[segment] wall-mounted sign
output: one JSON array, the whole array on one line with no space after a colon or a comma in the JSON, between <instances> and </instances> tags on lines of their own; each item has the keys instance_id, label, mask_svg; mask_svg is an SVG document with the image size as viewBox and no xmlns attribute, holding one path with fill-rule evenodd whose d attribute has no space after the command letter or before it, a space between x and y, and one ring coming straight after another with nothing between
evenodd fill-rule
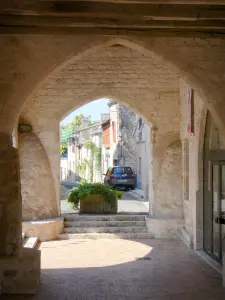
<instances>
[{"instance_id":1,"label":"wall-mounted sign","mask_svg":"<svg viewBox=\"0 0 225 300\"><path fill-rule=\"evenodd\" d=\"M193 135L194 133L194 106L193 93L194 93L193 89L189 86L187 85L185 88L185 115L186 127L186 131L188 135Z\"/></svg>"},{"instance_id":2,"label":"wall-mounted sign","mask_svg":"<svg viewBox=\"0 0 225 300\"><path fill-rule=\"evenodd\" d=\"M19 132L28 132L32 131L32 126L29 124L19 124L18 129Z\"/></svg>"}]
</instances>

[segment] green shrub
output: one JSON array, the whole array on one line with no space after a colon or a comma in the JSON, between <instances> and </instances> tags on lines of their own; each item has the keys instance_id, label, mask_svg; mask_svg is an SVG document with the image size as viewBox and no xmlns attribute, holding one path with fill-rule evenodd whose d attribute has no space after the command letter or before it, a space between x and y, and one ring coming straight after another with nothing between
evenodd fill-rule
<instances>
[{"instance_id":1,"label":"green shrub","mask_svg":"<svg viewBox=\"0 0 225 300\"><path fill-rule=\"evenodd\" d=\"M71 189L68 194L67 199L68 203L72 204L75 209L78 209L79 203L81 201L87 197L91 195L97 194L101 195L104 199L104 200L110 204L112 208L115 206L115 200L116 198L121 199L123 195L123 192L116 190L113 189L108 185L101 183L91 183L83 182L78 185L78 186Z\"/></svg>"}]
</instances>

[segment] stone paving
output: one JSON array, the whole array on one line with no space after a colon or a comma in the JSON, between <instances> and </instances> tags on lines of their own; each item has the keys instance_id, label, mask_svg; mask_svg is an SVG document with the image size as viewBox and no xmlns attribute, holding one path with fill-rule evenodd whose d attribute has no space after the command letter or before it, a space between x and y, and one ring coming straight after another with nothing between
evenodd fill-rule
<instances>
[{"instance_id":1,"label":"stone paving","mask_svg":"<svg viewBox=\"0 0 225 300\"><path fill-rule=\"evenodd\" d=\"M225 299L225 290L222 286L222 279L220 274L215 270L204 262L195 252L186 248L180 241L146 240L140 240L136 241L126 240L67 240L42 243L41 247L42 253L42 266L41 285L38 294L34 296L2 296L2 300L99 300L185 300L214 300Z\"/></svg>"}]
</instances>

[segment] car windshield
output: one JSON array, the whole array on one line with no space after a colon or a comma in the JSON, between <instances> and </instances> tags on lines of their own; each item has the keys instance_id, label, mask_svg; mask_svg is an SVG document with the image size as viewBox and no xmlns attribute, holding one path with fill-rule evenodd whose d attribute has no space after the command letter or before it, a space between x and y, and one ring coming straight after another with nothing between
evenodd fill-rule
<instances>
[{"instance_id":1,"label":"car windshield","mask_svg":"<svg viewBox=\"0 0 225 300\"><path fill-rule=\"evenodd\" d=\"M133 173L131 168L129 167L114 167L112 171L113 174L131 174Z\"/></svg>"}]
</instances>

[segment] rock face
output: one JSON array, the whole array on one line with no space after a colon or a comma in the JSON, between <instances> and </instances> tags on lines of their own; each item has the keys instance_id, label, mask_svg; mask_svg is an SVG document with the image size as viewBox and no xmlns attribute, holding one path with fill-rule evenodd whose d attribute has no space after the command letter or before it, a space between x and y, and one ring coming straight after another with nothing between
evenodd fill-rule
<instances>
[{"instance_id":1,"label":"rock face","mask_svg":"<svg viewBox=\"0 0 225 300\"><path fill-rule=\"evenodd\" d=\"M19 139L19 151L21 174L21 183L22 205L22 212L23 220L35 220L45 218L56 217L58 213L57 212L57 205L55 200L55 196L54 187L52 176L48 159L39 139L31 132L28 132L20 134Z\"/></svg>"}]
</instances>

